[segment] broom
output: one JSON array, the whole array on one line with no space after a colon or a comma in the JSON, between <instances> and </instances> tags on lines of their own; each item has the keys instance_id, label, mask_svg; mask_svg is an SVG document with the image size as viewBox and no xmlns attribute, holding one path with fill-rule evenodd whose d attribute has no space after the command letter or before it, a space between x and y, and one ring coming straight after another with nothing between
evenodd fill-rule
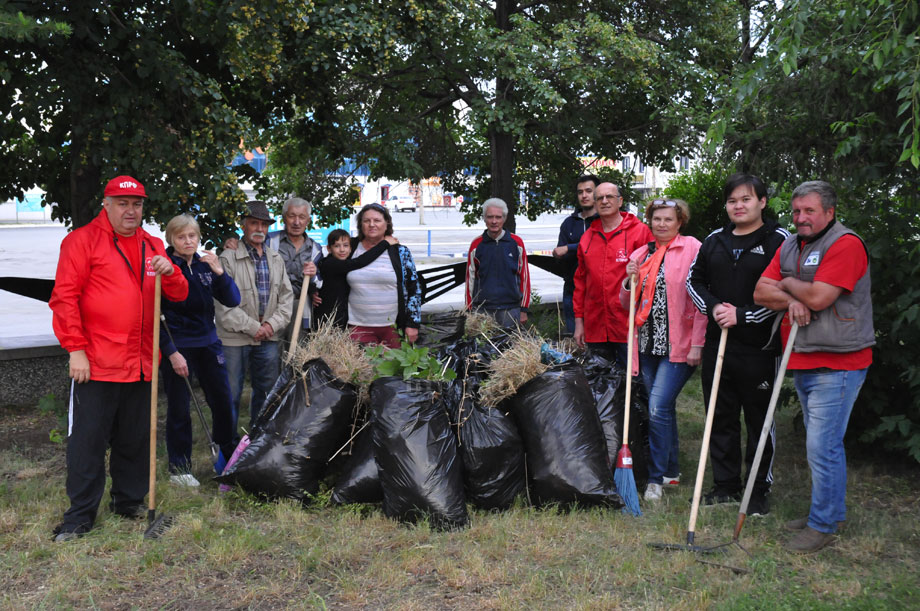
<instances>
[{"instance_id":1,"label":"broom","mask_svg":"<svg viewBox=\"0 0 920 611\"><path fill-rule=\"evenodd\" d=\"M627 347L627 357L625 399L625 413L622 439L623 443L617 455L617 462L614 474L614 479L617 491L624 503L623 512L638 516L642 515L639 505L638 493L632 468L633 462L632 456L628 446L628 440L631 404L634 336L635 328L635 305L634 292L637 279L634 274L630 279L630 301Z\"/></svg>"}]
</instances>

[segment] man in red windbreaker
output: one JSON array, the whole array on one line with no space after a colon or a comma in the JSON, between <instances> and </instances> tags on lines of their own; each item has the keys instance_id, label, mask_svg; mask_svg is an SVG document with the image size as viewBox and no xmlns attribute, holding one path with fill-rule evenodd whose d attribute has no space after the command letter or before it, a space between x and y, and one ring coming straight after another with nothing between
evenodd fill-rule
<instances>
[{"instance_id":1,"label":"man in red windbreaker","mask_svg":"<svg viewBox=\"0 0 920 611\"><path fill-rule=\"evenodd\" d=\"M575 318L575 342L581 346L587 344L626 367L628 324L628 312L621 306L619 298L620 287L626 276L626 265L632 252L654 239L650 229L634 215L620 210L623 199L617 186L611 183L601 183L594 190L597 218L582 236L577 250L578 264L574 279L573 307Z\"/></svg>"},{"instance_id":2,"label":"man in red windbreaker","mask_svg":"<svg viewBox=\"0 0 920 611\"><path fill-rule=\"evenodd\" d=\"M144 498L148 490L149 406L152 369L152 335L155 275L161 274L164 295L171 301L183 301L188 295L188 282L167 257L162 242L141 229L145 188L131 176L120 176L109 181L104 192L103 209L91 223L70 233L62 242L54 289L49 305L53 312L53 329L62 347L70 353L69 375L73 379L69 411L66 489L71 505L54 531L54 541L69 541L91 530L104 491L106 449L110 447L111 511L124 517L141 518L145 515Z\"/></svg>"}]
</instances>

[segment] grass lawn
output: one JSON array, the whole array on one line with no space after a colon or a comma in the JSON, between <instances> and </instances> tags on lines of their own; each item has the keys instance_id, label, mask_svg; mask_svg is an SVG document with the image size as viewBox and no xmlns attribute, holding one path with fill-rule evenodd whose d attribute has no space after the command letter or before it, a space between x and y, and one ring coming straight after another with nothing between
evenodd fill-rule
<instances>
[{"instance_id":1,"label":"grass lawn","mask_svg":"<svg viewBox=\"0 0 920 611\"><path fill-rule=\"evenodd\" d=\"M146 523L123 520L108 512L106 495L94 531L75 542L52 544L50 534L66 507L64 446L46 441L55 419L32 410L0 409L0 558L0 608L165 608L170 609L281 608L515 609L526 608L604 609L611 608L841 609L918 608L920 599L920 482L917 465L890 465L864 457L851 458L847 524L835 547L811 556L794 556L782 550L783 522L807 513L811 479L804 457L804 434L794 423L790 409L779 413L772 514L747 520L740 538L748 554L737 547L706 556L650 549L649 542L684 543L703 422L699 377L694 375L680 399L682 485L637 518L606 510L536 510L522 503L503 513L472 512L470 529L449 533L432 531L424 524L408 527L388 520L376 506L332 507L323 497L305 508L293 502L262 503L243 493L220 494L208 475L208 455L196 423L196 474L204 484L196 491L169 486L162 446L157 493L160 511L175 516L175 524L158 540L143 540ZM737 505L701 509L695 542L702 545L729 542L737 517Z\"/></svg>"}]
</instances>

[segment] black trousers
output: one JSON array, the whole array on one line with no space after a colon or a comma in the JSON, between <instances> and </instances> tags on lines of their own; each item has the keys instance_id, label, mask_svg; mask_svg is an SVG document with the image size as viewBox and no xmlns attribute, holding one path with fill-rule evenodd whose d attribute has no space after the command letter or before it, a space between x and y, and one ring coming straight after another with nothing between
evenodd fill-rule
<instances>
[{"instance_id":1,"label":"black trousers","mask_svg":"<svg viewBox=\"0 0 920 611\"><path fill-rule=\"evenodd\" d=\"M725 354L716 403L709 448L714 485L728 494L742 491L741 466L741 432L740 417L743 412L747 435L745 455L746 472L749 476L769 404L777 369L777 358L772 355L749 355ZM755 491L768 492L773 482L772 469L775 446L775 426L772 426L755 480ZM708 346L704 349L702 361L702 380L705 402L708 410L717 354L717 349Z\"/></svg>"},{"instance_id":2,"label":"black trousers","mask_svg":"<svg viewBox=\"0 0 920 611\"><path fill-rule=\"evenodd\" d=\"M66 491L71 503L62 520L61 530L67 532L86 532L91 528L95 520L105 487L105 461L107 448L111 448L109 467L112 480L111 493L113 511L126 511L143 503L148 490L150 425L149 420L150 382L115 383L92 381L80 384L72 383L69 419L70 425L67 447L67 466Z\"/></svg>"}]
</instances>

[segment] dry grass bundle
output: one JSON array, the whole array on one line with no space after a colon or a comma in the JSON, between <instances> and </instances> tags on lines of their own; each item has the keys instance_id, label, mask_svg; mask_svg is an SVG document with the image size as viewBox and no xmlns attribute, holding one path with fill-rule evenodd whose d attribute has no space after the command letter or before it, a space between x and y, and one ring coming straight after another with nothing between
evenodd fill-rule
<instances>
[{"instance_id":1,"label":"dry grass bundle","mask_svg":"<svg viewBox=\"0 0 920 611\"><path fill-rule=\"evenodd\" d=\"M464 333L466 337L479 337L483 336L490 337L496 332L500 330L500 328L495 320L491 315L478 311L464 310L463 312L465 319Z\"/></svg>"},{"instance_id":2,"label":"dry grass bundle","mask_svg":"<svg viewBox=\"0 0 920 611\"><path fill-rule=\"evenodd\" d=\"M330 368L335 375L341 379L355 384L359 390L359 403L363 402L368 387L374 376L373 366L367 357L363 346L351 338L348 331L335 326L330 317L323 321L317 329L310 334L306 340L295 347L289 356L291 364L299 368L312 359L321 358Z\"/></svg>"},{"instance_id":3,"label":"dry grass bundle","mask_svg":"<svg viewBox=\"0 0 920 611\"><path fill-rule=\"evenodd\" d=\"M548 366L541 362L541 346L544 340L538 336L518 331L513 335L509 348L501 352L500 356L491 362L491 375L480 385L480 398L483 405L490 407L495 407L503 400L515 394L520 386L531 379L547 370Z\"/></svg>"}]
</instances>

